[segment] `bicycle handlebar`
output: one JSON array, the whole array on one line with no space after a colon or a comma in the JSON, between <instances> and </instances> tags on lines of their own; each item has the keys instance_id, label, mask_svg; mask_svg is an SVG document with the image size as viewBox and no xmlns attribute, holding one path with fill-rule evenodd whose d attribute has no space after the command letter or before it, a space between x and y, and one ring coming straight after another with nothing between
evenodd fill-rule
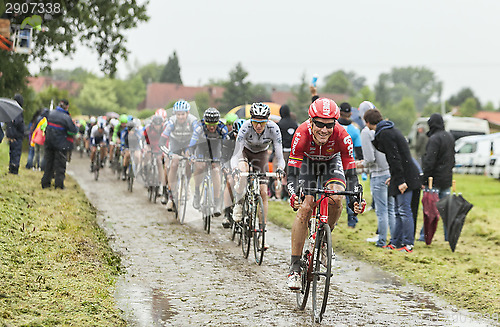
<instances>
[{"instance_id":1,"label":"bicycle handlebar","mask_svg":"<svg viewBox=\"0 0 500 327\"><path fill-rule=\"evenodd\" d=\"M247 176L253 175L259 177L279 177L278 174L279 173L272 173L268 172L264 173L258 172L240 172L239 175L245 177L249 177Z\"/></svg>"}]
</instances>

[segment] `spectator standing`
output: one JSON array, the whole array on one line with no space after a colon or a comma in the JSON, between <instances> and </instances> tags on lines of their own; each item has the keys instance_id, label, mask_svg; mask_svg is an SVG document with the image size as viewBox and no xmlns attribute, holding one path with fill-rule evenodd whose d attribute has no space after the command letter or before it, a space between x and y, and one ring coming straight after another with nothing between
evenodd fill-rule
<instances>
[{"instance_id":1,"label":"spectator standing","mask_svg":"<svg viewBox=\"0 0 500 327\"><path fill-rule=\"evenodd\" d=\"M396 249L403 252L413 252L414 238L414 227L413 216L411 208L411 203L413 191L421 188L420 176L417 168L410 153L410 149L406 140L402 133L397 129L391 121L383 120L381 113L378 109L370 109L364 115L364 119L369 129L375 130L375 138L373 142L376 149L385 154L389 167L391 178L389 185L389 195L395 196L395 215L396 221L395 225L396 229L394 237L395 243L388 245L388 249Z\"/></svg>"},{"instance_id":2,"label":"spectator standing","mask_svg":"<svg viewBox=\"0 0 500 327\"><path fill-rule=\"evenodd\" d=\"M353 155L355 160L359 160L363 159L362 146L360 136L360 132L359 128L355 126L352 122L350 118L352 113L350 103L345 102L340 105L340 117L338 120L339 124L346 129L347 133L351 136L354 148ZM357 217L354 213L349 206L349 200L346 196L346 204L348 220L348 227L355 228L358 221Z\"/></svg>"},{"instance_id":3,"label":"spectator standing","mask_svg":"<svg viewBox=\"0 0 500 327\"><path fill-rule=\"evenodd\" d=\"M69 101L62 99L56 109L49 112L47 119L45 146L45 170L41 182L42 188L46 188L50 187L52 178L55 178L55 188L59 188L64 189L64 183L68 151L72 148L73 141L73 137L78 131L76 125L74 124L68 111L69 107Z\"/></svg>"},{"instance_id":4,"label":"spectator standing","mask_svg":"<svg viewBox=\"0 0 500 327\"><path fill-rule=\"evenodd\" d=\"M390 176L389 165L384 154L376 149L372 142L375 137L375 131L365 126L361 131L360 135L362 146L363 160L357 161L357 168L364 168L368 170L370 178L370 187L375 207L375 212L377 216L378 224L378 238L375 245L378 247L387 247L386 243L387 239L388 226L391 234L391 240L388 244L394 244L395 227L394 204L394 198L388 195L388 186L386 182L390 180ZM370 109L376 109L375 105L368 101L363 101L359 107L360 113L363 114Z\"/></svg>"},{"instance_id":5,"label":"spectator standing","mask_svg":"<svg viewBox=\"0 0 500 327\"><path fill-rule=\"evenodd\" d=\"M32 141L32 136L34 131L36 127L36 121L41 112L41 108L40 110L36 111L33 116L28 126L29 131L28 138L29 150L28 157L26 165L26 169L31 169L33 166L33 162L35 149L34 145Z\"/></svg>"},{"instance_id":6,"label":"spectator standing","mask_svg":"<svg viewBox=\"0 0 500 327\"><path fill-rule=\"evenodd\" d=\"M427 186L429 177L433 177L433 188L437 190L440 199L450 194L450 188L452 184L452 170L455 164L455 152L454 148L455 142L454 138L449 132L445 131L443 118L440 114L436 113L431 115L427 122L430 130L427 132L428 140L425 153L422 159L422 165L423 175L422 179L423 185ZM422 227L419 240L424 240L424 232ZM447 233L445 228L445 240L447 240Z\"/></svg>"},{"instance_id":7,"label":"spectator standing","mask_svg":"<svg viewBox=\"0 0 500 327\"><path fill-rule=\"evenodd\" d=\"M283 155L285 162L287 162L291 151L291 145L293 137L295 131L298 127L296 120L292 118L290 110L287 104L280 106L280 112L281 120L277 123L280 129L283 145ZM281 198L287 197L287 194L285 186L286 184L286 177L284 176L281 181L282 188L281 189Z\"/></svg>"},{"instance_id":8,"label":"spectator standing","mask_svg":"<svg viewBox=\"0 0 500 327\"><path fill-rule=\"evenodd\" d=\"M44 170L45 164L44 155L45 132L47 124L47 118L49 111L48 109L44 108L40 115L37 118L35 125L36 125L32 136L32 142L34 146L35 150L33 168L40 170Z\"/></svg>"},{"instance_id":9,"label":"spectator standing","mask_svg":"<svg viewBox=\"0 0 500 327\"><path fill-rule=\"evenodd\" d=\"M419 126L417 130L417 134L416 138L415 149L416 158L420 166L422 166L422 157L424 156L426 148L426 145L428 141L428 138L423 127Z\"/></svg>"},{"instance_id":10,"label":"spectator standing","mask_svg":"<svg viewBox=\"0 0 500 327\"><path fill-rule=\"evenodd\" d=\"M9 141L9 173L14 174L18 174L19 167L20 163L20 159L22 151L22 143L24 136L24 121L22 113L13 120L7 123L6 136ZM15 94L14 99L19 105L19 106L23 107L23 97L19 94Z\"/></svg>"}]
</instances>

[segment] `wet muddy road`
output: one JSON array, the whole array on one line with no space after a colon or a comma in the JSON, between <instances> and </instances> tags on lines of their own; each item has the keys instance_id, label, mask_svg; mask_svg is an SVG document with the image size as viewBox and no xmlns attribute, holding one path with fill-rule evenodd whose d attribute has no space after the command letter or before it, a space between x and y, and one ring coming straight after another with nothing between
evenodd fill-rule
<instances>
[{"instance_id":1,"label":"wet muddy road","mask_svg":"<svg viewBox=\"0 0 500 327\"><path fill-rule=\"evenodd\" d=\"M181 226L164 206L148 202L146 189L137 181L133 193L128 192L126 184L114 176L106 167L97 182L89 172L89 159L74 158L67 170L80 184L89 199L98 210L98 221L109 237L112 248L120 254L127 272L117 281L115 296L118 304L130 326L305 326L312 325L310 301L304 312L295 309L295 295L286 288L286 276L288 269L290 249L290 231L270 225L267 232L270 249L266 252L262 266L257 266L253 261L253 251L248 260L242 258L241 248L230 240L230 232L221 227L221 217L215 218L210 236L203 231L201 215L190 206L186 215L185 224ZM408 285L398 278L362 262L346 257L339 257L335 263L328 305L322 326L489 326L490 322L474 320L469 313L457 309L414 285Z\"/></svg>"}]
</instances>

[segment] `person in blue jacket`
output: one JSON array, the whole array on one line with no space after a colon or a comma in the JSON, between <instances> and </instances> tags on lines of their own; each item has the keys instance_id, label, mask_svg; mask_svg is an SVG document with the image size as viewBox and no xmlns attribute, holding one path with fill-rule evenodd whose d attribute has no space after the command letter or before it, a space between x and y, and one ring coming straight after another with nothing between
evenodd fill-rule
<instances>
[{"instance_id":1,"label":"person in blue jacket","mask_svg":"<svg viewBox=\"0 0 500 327\"><path fill-rule=\"evenodd\" d=\"M64 183L67 158L68 153L71 149L73 144L73 136L77 134L78 130L75 124L74 124L68 111L69 107L69 101L62 99L56 109L50 111L47 118L47 123L45 145L45 167L44 174L41 181L42 188L46 188L50 187L52 178L55 178L55 188L59 188L64 189Z\"/></svg>"},{"instance_id":2,"label":"person in blue jacket","mask_svg":"<svg viewBox=\"0 0 500 327\"><path fill-rule=\"evenodd\" d=\"M6 123L7 128L6 131L6 137L9 141L9 173L14 174L18 174L19 167L20 163L20 159L22 151L22 144L24 136L24 120L21 112L15 119L11 121ZM23 106L23 98L20 94L16 94L14 98L21 107Z\"/></svg>"}]
</instances>

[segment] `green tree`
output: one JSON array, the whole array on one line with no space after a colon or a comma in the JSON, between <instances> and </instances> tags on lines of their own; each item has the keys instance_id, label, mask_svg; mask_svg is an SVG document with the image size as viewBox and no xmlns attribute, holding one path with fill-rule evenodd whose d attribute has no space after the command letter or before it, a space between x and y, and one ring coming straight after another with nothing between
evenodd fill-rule
<instances>
[{"instance_id":1,"label":"green tree","mask_svg":"<svg viewBox=\"0 0 500 327\"><path fill-rule=\"evenodd\" d=\"M117 97L115 92L116 84L112 79L88 79L82 89L77 100L77 104L81 109L83 114L94 115L104 115L107 111L120 112L120 107L117 101Z\"/></svg>"},{"instance_id":2,"label":"green tree","mask_svg":"<svg viewBox=\"0 0 500 327\"><path fill-rule=\"evenodd\" d=\"M375 93L371 90L369 86L365 86L359 90L354 96L350 97L348 101L351 105L351 106L358 107L361 102L365 101L369 101L374 102L376 97L375 98Z\"/></svg>"},{"instance_id":3,"label":"green tree","mask_svg":"<svg viewBox=\"0 0 500 327\"><path fill-rule=\"evenodd\" d=\"M456 94L451 96L448 100L449 104L453 106L461 106L466 100L470 98L474 98L476 100L476 104L479 110L481 110L481 104L478 97L476 96L471 88L467 87L460 89L460 91Z\"/></svg>"},{"instance_id":4,"label":"green tree","mask_svg":"<svg viewBox=\"0 0 500 327\"><path fill-rule=\"evenodd\" d=\"M270 102L271 100L271 96L265 85L261 84L257 84L255 85L251 85L249 90L250 102Z\"/></svg>"},{"instance_id":5,"label":"green tree","mask_svg":"<svg viewBox=\"0 0 500 327\"><path fill-rule=\"evenodd\" d=\"M426 104L432 101L438 102L442 88L441 82L437 81L434 72L424 67L410 67L393 68L390 73L384 73L379 76L379 80L375 88L376 94L376 99L381 105L385 107L401 102L403 98L410 97L414 98L415 107L418 112L422 112Z\"/></svg>"},{"instance_id":6,"label":"green tree","mask_svg":"<svg viewBox=\"0 0 500 327\"><path fill-rule=\"evenodd\" d=\"M139 76L142 80L145 85L152 83L159 82L160 80L161 73L164 66L165 65L158 64L155 62L151 62L151 63L140 66L136 68L133 72L129 74L129 79L133 78L135 76Z\"/></svg>"},{"instance_id":7,"label":"green tree","mask_svg":"<svg viewBox=\"0 0 500 327\"><path fill-rule=\"evenodd\" d=\"M182 80L180 74L180 68L178 58L176 53L174 50L173 55L169 57L168 61L163 70L160 77L160 82L165 83L174 83L182 85Z\"/></svg>"},{"instance_id":8,"label":"green tree","mask_svg":"<svg viewBox=\"0 0 500 327\"><path fill-rule=\"evenodd\" d=\"M0 79L0 97L5 97L12 98L17 93L24 95L24 93L27 89L26 82L26 77L30 74L25 64L27 56L18 54L14 52L8 52L0 49L0 70L1 74Z\"/></svg>"},{"instance_id":9,"label":"green tree","mask_svg":"<svg viewBox=\"0 0 500 327\"><path fill-rule=\"evenodd\" d=\"M416 107L415 106L414 99L411 97L404 97L401 101L392 107L382 108L383 116L388 119L394 122L396 127L405 135L409 132L413 123L417 117Z\"/></svg>"},{"instance_id":10,"label":"green tree","mask_svg":"<svg viewBox=\"0 0 500 327\"><path fill-rule=\"evenodd\" d=\"M354 90L353 86L346 73L342 70L339 70L325 77L325 86L320 91L326 93L345 94L350 95L354 94Z\"/></svg>"},{"instance_id":11,"label":"green tree","mask_svg":"<svg viewBox=\"0 0 500 327\"><path fill-rule=\"evenodd\" d=\"M35 94L35 97L33 101L34 111L44 108L56 107L61 99L68 99L70 106L69 111L72 116L77 116L81 114L81 110L77 103L76 99L70 96L67 90L62 90L57 88L53 86L50 86Z\"/></svg>"},{"instance_id":12,"label":"green tree","mask_svg":"<svg viewBox=\"0 0 500 327\"><path fill-rule=\"evenodd\" d=\"M142 80L138 75L132 78L127 80L120 80L116 79L112 81L114 85L114 91L116 98L117 103L122 110L133 110L137 108L138 104L142 102L145 98L146 94L146 88Z\"/></svg>"},{"instance_id":13,"label":"green tree","mask_svg":"<svg viewBox=\"0 0 500 327\"><path fill-rule=\"evenodd\" d=\"M478 104L475 98L473 97L469 97L464 101L460 107L459 112L460 112L460 116L467 117L473 117L479 110Z\"/></svg>"},{"instance_id":14,"label":"green tree","mask_svg":"<svg viewBox=\"0 0 500 327\"><path fill-rule=\"evenodd\" d=\"M306 80L306 76L304 72L301 77L301 81L299 85L292 87L292 93L295 97L295 99L288 102L291 112L295 113L297 117L297 121L300 122L305 121L308 117L308 109L311 102L311 96L308 83Z\"/></svg>"},{"instance_id":15,"label":"green tree","mask_svg":"<svg viewBox=\"0 0 500 327\"><path fill-rule=\"evenodd\" d=\"M42 71L39 75L50 77L56 80L69 81L73 81L83 83L89 78L97 78L97 76L83 68L78 67L72 70L62 69L57 69L49 71Z\"/></svg>"},{"instance_id":16,"label":"green tree","mask_svg":"<svg viewBox=\"0 0 500 327\"><path fill-rule=\"evenodd\" d=\"M488 101L486 105L482 108L482 110L487 111L494 111L496 110L493 103L494 102Z\"/></svg>"},{"instance_id":17,"label":"green tree","mask_svg":"<svg viewBox=\"0 0 500 327\"><path fill-rule=\"evenodd\" d=\"M246 80L248 73L239 62L234 69L229 72L229 81L224 82L223 85L225 87L225 91L222 97L219 102L219 106L221 110L225 112L235 107L235 106L251 102L251 94L250 96L251 83Z\"/></svg>"},{"instance_id":18,"label":"green tree","mask_svg":"<svg viewBox=\"0 0 500 327\"><path fill-rule=\"evenodd\" d=\"M200 92L195 95L195 102L197 107L201 112L202 115L205 109L206 110L209 106L210 108L210 96L208 92Z\"/></svg>"}]
</instances>

